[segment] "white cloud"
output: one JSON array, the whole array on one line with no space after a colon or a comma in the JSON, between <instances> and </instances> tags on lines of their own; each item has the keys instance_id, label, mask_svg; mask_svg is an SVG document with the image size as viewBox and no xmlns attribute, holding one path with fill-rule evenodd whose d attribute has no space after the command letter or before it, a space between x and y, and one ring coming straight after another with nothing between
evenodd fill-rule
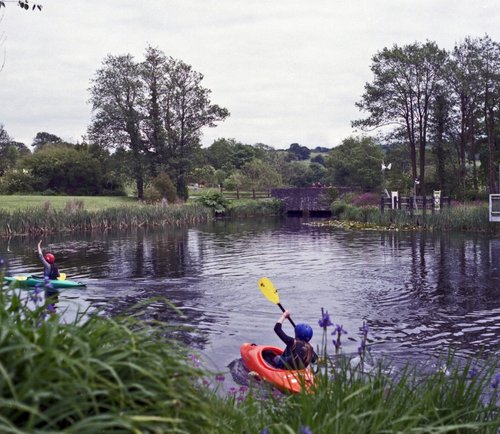
<instances>
[{"instance_id":1,"label":"white cloud","mask_svg":"<svg viewBox=\"0 0 500 434\"><path fill-rule=\"evenodd\" d=\"M232 116L216 128L204 130L204 143L209 144L218 137L232 137L245 143L263 143L282 148L294 142L309 146L334 146L351 133L350 122L361 116L354 104L361 96L365 82L371 79L370 58L384 47L429 39L448 49L466 36L481 36L487 33L495 40L500 40L500 5L497 0L338 0L315 0L308 3L296 0L142 0L82 0L62 1L38 0L45 5L42 12L21 10L11 3L4 9L0 29L8 37L3 45L7 52L6 63L0 74L0 121L14 139L30 144L38 131L47 131L67 139L80 140L90 120L90 107L87 103L90 80L106 55L130 53L140 59L148 43L188 63L205 76L204 84L212 90L212 101L229 109Z\"/></svg>"}]
</instances>

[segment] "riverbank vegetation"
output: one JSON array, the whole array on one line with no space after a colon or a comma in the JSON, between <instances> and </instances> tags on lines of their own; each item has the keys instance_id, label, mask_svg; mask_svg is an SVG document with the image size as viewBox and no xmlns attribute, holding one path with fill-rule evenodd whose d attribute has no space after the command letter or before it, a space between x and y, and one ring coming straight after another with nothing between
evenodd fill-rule
<instances>
[{"instance_id":1,"label":"riverbank vegetation","mask_svg":"<svg viewBox=\"0 0 500 434\"><path fill-rule=\"evenodd\" d=\"M482 202L453 203L451 207L446 207L434 212L428 210L424 213L420 210L411 210L387 209L382 213L378 204L379 199L375 195L365 194L363 195L347 195L334 201L331 206L332 216L334 220L318 222L317 225L337 227L346 229L377 230L418 230L441 231L462 231L500 233L500 225L489 221L489 210L488 205Z\"/></svg>"},{"instance_id":2,"label":"riverbank vegetation","mask_svg":"<svg viewBox=\"0 0 500 434\"><path fill-rule=\"evenodd\" d=\"M90 211L85 209L82 202L76 201L68 201L63 209L54 209L49 206L19 209L11 212L0 211L0 235L42 234L46 233L114 229L123 229L133 227L192 225L213 219L213 210L200 204L195 203L189 204L164 206L160 203L155 205L138 205L103 208L95 211Z\"/></svg>"},{"instance_id":3,"label":"riverbank vegetation","mask_svg":"<svg viewBox=\"0 0 500 434\"><path fill-rule=\"evenodd\" d=\"M291 395L270 390L256 379L240 387L224 388L225 375L208 371L200 365L200 358L183 345L168 339L169 324L140 320L140 307L127 317L107 318L94 313L79 316L73 323L63 323L42 288L27 290L4 288L0 292L0 341L0 431L7 433L124 433L193 432L216 433L318 433L349 434L353 432L458 433L478 432L496 434L500 426L498 399L500 376L494 363L470 361L456 365L450 357L436 362L434 371L423 375L412 367L396 371L373 361L370 356L369 328L365 323L359 333L359 355L340 357L342 326L332 324L324 312L319 322L323 335L322 361L315 392ZM336 358L331 354L327 357L330 326L334 328Z\"/></svg>"},{"instance_id":4,"label":"riverbank vegetation","mask_svg":"<svg viewBox=\"0 0 500 434\"><path fill-rule=\"evenodd\" d=\"M41 234L45 233L112 229L121 229L133 227L147 227L177 225L192 225L208 221L216 217L233 218L243 218L259 216L281 215L283 213L281 201L274 199L253 200L249 199L226 199L223 194L216 190L208 190L185 204L169 204L161 201L150 204L125 197L12 196L4 196L0 206L0 235Z\"/></svg>"}]
</instances>

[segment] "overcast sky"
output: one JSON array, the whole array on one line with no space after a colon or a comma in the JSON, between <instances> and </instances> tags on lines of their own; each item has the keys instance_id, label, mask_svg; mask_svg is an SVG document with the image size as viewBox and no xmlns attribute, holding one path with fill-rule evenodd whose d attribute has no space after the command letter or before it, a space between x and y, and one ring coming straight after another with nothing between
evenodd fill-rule
<instances>
[{"instance_id":1,"label":"overcast sky","mask_svg":"<svg viewBox=\"0 0 500 434\"><path fill-rule=\"evenodd\" d=\"M429 40L434 41L442 48L450 49L467 36L480 37L488 34L494 41L500 41L500 0L134 0L34 0L43 5L42 11L24 11L11 2L0 10L0 63L5 62L0 77L0 122L12 138L30 145L37 132L46 131L72 142L81 141L91 118L91 109L88 103L90 81L106 55L132 54L140 61L148 44L158 48L167 55L182 60L204 75L203 85L212 90L212 102L227 108L232 115L216 127L203 129L203 144L207 146L220 137L233 138L246 144L262 143L278 148L286 148L295 142L310 148L318 146L333 147L352 134L351 121L364 116L355 106L363 92L364 84L372 79L370 68L372 55L385 47Z\"/></svg>"}]
</instances>

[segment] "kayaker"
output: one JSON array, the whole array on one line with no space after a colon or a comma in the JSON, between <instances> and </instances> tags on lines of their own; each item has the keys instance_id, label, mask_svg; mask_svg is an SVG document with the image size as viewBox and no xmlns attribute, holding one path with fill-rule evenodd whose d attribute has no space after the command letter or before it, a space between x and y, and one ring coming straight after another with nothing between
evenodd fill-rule
<instances>
[{"instance_id":1,"label":"kayaker","mask_svg":"<svg viewBox=\"0 0 500 434\"><path fill-rule=\"evenodd\" d=\"M42 262L44 266L44 276L47 276L51 280L56 280L60 275L58 268L55 262L55 256L51 253L46 252L45 256L42 251L41 245L42 241L40 240L38 244L38 251L39 257Z\"/></svg>"},{"instance_id":2,"label":"kayaker","mask_svg":"<svg viewBox=\"0 0 500 434\"><path fill-rule=\"evenodd\" d=\"M287 335L282 329L282 324L290 315L289 311L285 310L275 325L274 330L278 336L286 345L283 354L274 358L273 362L276 367L280 369L303 369L317 360L317 356L312 346L309 342L313 335L313 329L307 324L297 324L295 328L295 338Z\"/></svg>"}]
</instances>

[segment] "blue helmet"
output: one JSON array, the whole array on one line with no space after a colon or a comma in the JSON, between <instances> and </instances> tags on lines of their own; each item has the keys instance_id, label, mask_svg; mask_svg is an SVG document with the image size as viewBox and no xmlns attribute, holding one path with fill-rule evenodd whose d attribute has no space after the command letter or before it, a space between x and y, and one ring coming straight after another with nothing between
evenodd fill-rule
<instances>
[{"instance_id":1,"label":"blue helmet","mask_svg":"<svg viewBox=\"0 0 500 434\"><path fill-rule=\"evenodd\" d=\"M311 339L313 335L313 331L311 327L307 324L302 323L295 326L295 337L300 340L307 342Z\"/></svg>"}]
</instances>

